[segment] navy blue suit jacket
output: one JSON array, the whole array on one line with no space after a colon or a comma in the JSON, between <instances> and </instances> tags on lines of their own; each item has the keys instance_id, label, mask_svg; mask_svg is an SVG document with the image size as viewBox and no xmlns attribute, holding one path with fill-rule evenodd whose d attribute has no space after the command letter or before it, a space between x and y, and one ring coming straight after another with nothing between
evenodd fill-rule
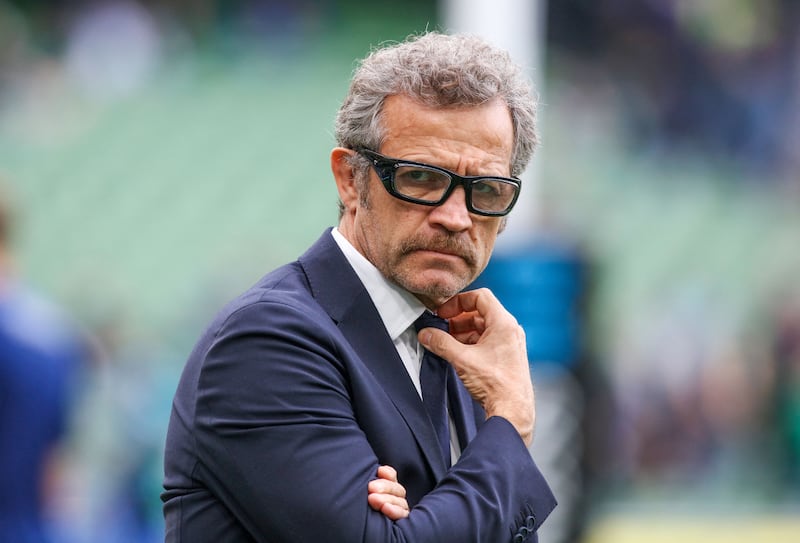
<instances>
[{"instance_id":1,"label":"navy blue suit jacket","mask_svg":"<svg viewBox=\"0 0 800 543\"><path fill-rule=\"evenodd\" d=\"M519 435L507 420L496 416L485 421L483 413L460 383L453 415L464 450L458 462L448 470L442 462L435 434L423 405L368 294L328 231L298 261L275 270L226 307L207 329L190 356L176 392L166 443L164 507L167 543L272 542L475 542L536 541L535 531L556 503ZM395 523L367 505L367 486L382 463L396 468L413 510L408 518Z\"/></svg>"}]
</instances>

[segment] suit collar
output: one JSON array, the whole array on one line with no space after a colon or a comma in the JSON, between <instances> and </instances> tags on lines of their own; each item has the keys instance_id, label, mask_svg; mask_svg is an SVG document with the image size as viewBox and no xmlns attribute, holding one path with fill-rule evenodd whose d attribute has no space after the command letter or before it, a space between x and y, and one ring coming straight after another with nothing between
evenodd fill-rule
<instances>
[{"instance_id":1,"label":"suit collar","mask_svg":"<svg viewBox=\"0 0 800 543\"><path fill-rule=\"evenodd\" d=\"M364 289L357 276L344 257L331 236L330 228L298 259L308 279L312 295L337 324L348 311Z\"/></svg>"}]
</instances>

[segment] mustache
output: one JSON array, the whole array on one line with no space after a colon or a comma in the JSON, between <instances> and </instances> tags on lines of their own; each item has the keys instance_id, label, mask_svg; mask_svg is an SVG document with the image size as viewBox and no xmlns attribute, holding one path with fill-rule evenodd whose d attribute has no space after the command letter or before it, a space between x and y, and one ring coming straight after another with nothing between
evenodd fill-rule
<instances>
[{"instance_id":1,"label":"mustache","mask_svg":"<svg viewBox=\"0 0 800 543\"><path fill-rule=\"evenodd\" d=\"M399 247L399 251L402 256L418 250L428 250L457 255L464 260L468 265L472 266L476 265L477 257L474 247L470 241L463 237L455 235L444 235L431 238L426 238L417 236L404 240Z\"/></svg>"}]
</instances>

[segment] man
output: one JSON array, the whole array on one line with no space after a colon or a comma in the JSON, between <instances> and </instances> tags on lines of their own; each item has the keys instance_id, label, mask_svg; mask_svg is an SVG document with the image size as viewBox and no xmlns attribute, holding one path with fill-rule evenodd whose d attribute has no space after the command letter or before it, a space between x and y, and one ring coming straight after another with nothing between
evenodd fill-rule
<instances>
[{"instance_id":1,"label":"man","mask_svg":"<svg viewBox=\"0 0 800 543\"><path fill-rule=\"evenodd\" d=\"M330 158L340 198L339 227L325 233L298 261L272 272L222 311L200 340L189 359L175 397L166 448L164 505L168 542L256 541L261 542L467 542L536 541L535 531L556 504L528 452L535 416L523 330L488 290L461 292L486 266L496 238L519 192L518 175L530 158L535 142L534 105L528 85L507 55L474 38L430 33L372 53L358 68L337 119L337 146ZM449 321L449 332L414 323L428 310ZM438 386L431 386L423 368L437 368L427 350L446 360ZM437 394L445 414L436 416Z\"/></svg>"},{"instance_id":2,"label":"man","mask_svg":"<svg viewBox=\"0 0 800 543\"><path fill-rule=\"evenodd\" d=\"M84 339L58 307L30 288L16 272L12 251L13 214L4 189L0 186L0 483L0 543L43 543L50 541L48 519L58 482L59 450L67 427L73 381L88 353Z\"/></svg>"}]
</instances>

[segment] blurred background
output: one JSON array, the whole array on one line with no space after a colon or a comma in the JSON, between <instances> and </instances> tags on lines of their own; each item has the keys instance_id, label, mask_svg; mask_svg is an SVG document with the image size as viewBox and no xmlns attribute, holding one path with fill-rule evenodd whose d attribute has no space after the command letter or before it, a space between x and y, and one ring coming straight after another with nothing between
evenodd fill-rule
<instances>
[{"instance_id":1,"label":"blurred background","mask_svg":"<svg viewBox=\"0 0 800 543\"><path fill-rule=\"evenodd\" d=\"M526 327L540 417L533 451L562 504L543 530L541 542L798 541L800 532L800 8L794 0L617 0L536 2L538 35L520 40L538 47L531 73L539 86L541 146L533 162L527 211L532 227L509 227L521 242L499 250L480 282L493 287ZM0 529L43 504L44 526L55 543L162 542L161 458L171 399L185 358L203 327L222 303L280 264L295 258L337 218L335 187L328 170L333 120L356 60L378 44L428 29L449 29L453 11L470 9L469 2L362 0L208 0L0 1L0 487Z\"/></svg>"}]
</instances>

